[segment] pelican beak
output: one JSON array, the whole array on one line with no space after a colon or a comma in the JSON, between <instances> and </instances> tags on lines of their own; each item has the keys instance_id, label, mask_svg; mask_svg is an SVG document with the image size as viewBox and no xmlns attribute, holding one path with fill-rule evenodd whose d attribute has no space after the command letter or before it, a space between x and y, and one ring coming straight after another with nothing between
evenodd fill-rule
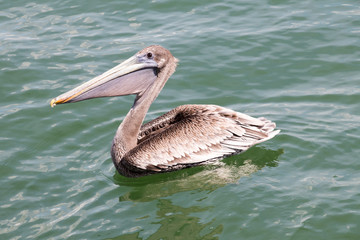
<instances>
[{"instance_id":1,"label":"pelican beak","mask_svg":"<svg viewBox=\"0 0 360 240\"><path fill-rule=\"evenodd\" d=\"M67 92L62 94L51 100L50 105L53 107L58 104L74 102L80 101L93 98L103 97L118 96L134 94L139 94L150 86L155 80L157 76L157 69L158 65L154 59L149 59L144 55L135 55L122 63L100 75Z\"/></svg>"}]
</instances>

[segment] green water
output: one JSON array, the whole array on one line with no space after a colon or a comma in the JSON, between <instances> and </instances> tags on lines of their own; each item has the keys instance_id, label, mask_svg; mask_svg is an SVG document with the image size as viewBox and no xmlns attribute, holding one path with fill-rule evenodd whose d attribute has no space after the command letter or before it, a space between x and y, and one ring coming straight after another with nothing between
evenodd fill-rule
<instances>
[{"instance_id":1,"label":"green water","mask_svg":"<svg viewBox=\"0 0 360 240\"><path fill-rule=\"evenodd\" d=\"M360 23L360 5L358 1L284 1L280 0L242 1L168 1L164 0L144 1L0 1L0 8L0 177L1 190L0 205L0 239L360 239L360 234ZM160 44L169 49L181 62L150 110L145 120L149 120L179 105L193 103L221 105L257 117L263 116L276 122L281 133L273 139L252 148L246 153L223 160L225 165L193 168L166 174L130 179L116 173L110 157L110 146L117 127L131 106L134 96L92 100L50 108L49 103L52 98L109 69L149 44Z\"/></svg>"}]
</instances>

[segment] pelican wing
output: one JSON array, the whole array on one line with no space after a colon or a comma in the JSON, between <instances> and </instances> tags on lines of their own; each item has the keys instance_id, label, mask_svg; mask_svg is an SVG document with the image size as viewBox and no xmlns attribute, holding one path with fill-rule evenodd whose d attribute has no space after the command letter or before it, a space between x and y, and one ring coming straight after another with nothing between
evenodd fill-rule
<instances>
[{"instance_id":1,"label":"pelican wing","mask_svg":"<svg viewBox=\"0 0 360 240\"><path fill-rule=\"evenodd\" d=\"M218 106L212 105L183 105L142 126L138 139L140 143L123 157L123 161L141 170L162 171L169 171L188 166L204 164L230 155L244 151L253 145L269 139L276 135L279 131L273 131L275 124L263 118L259 119Z\"/></svg>"}]
</instances>

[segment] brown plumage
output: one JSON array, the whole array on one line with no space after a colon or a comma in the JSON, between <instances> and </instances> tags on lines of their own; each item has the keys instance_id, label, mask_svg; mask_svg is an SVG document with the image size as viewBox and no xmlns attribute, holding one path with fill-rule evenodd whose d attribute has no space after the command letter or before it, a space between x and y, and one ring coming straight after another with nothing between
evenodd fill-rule
<instances>
[{"instance_id":1,"label":"brown plumage","mask_svg":"<svg viewBox=\"0 0 360 240\"><path fill-rule=\"evenodd\" d=\"M168 79L175 71L177 59L166 49L158 45L147 47L125 62L84 84L52 100L51 105L69 102L74 102L97 97L126 95L131 94L136 94L136 98L133 106L119 127L114 138L111 151L113 161L119 173L125 176L134 177L155 173L173 171L178 169L211 163L228 156L242 152L255 144L268 140L275 136L280 130L274 131L276 124L264 118L255 118L229 109L214 105L186 105L180 106L157 118L143 125L141 125L151 104L156 98Z\"/></svg>"}]
</instances>

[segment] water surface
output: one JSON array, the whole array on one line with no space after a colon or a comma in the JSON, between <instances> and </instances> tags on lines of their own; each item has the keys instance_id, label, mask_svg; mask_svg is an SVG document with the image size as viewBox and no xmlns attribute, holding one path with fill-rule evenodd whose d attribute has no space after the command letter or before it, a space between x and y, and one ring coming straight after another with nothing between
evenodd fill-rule
<instances>
[{"instance_id":1,"label":"water surface","mask_svg":"<svg viewBox=\"0 0 360 240\"><path fill-rule=\"evenodd\" d=\"M5 1L0 2L0 122L1 126L0 147L1 196L0 201L0 239L266 239L360 239L360 138L360 80L360 5L355 1L222 1L154 1L130 2L108 1L104 2L50 1L23 2ZM150 110L145 120L150 120L181 104L217 104L258 117L263 116L276 122L281 133L272 140L258 145L243 154L225 159L224 165L193 168L176 172L133 179L126 178L116 173L110 157L110 145L116 129L132 104L133 96L92 100L50 108L49 103L52 98L109 69L150 44L160 44L169 49L181 62Z\"/></svg>"}]
</instances>

